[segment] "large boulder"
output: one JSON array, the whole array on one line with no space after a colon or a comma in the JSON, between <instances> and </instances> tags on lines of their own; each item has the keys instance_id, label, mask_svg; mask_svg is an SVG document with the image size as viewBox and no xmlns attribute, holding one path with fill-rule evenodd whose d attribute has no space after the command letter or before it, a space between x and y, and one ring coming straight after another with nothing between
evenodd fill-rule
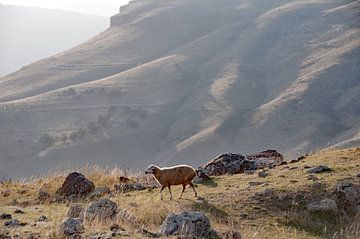
<instances>
[{"instance_id":1,"label":"large boulder","mask_svg":"<svg viewBox=\"0 0 360 239\"><path fill-rule=\"evenodd\" d=\"M334 192L334 198L338 205L340 209L344 212L349 216L356 216L357 213L360 213L360 185L354 183L350 181L342 181L344 182L339 182L336 186Z\"/></svg>"},{"instance_id":2,"label":"large boulder","mask_svg":"<svg viewBox=\"0 0 360 239\"><path fill-rule=\"evenodd\" d=\"M327 198L324 199L320 201L313 202L307 205L307 210L311 212L321 212L325 213L332 212L336 213L337 211L337 204L334 200Z\"/></svg>"},{"instance_id":3,"label":"large boulder","mask_svg":"<svg viewBox=\"0 0 360 239\"><path fill-rule=\"evenodd\" d=\"M200 212L190 212L184 211L177 214L169 214L161 225L159 234L167 236L176 235L183 236L187 238L217 238L216 233L212 230L209 219L206 215Z\"/></svg>"},{"instance_id":4,"label":"large boulder","mask_svg":"<svg viewBox=\"0 0 360 239\"><path fill-rule=\"evenodd\" d=\"M202 172L210 176L217 176L227 174L237 174L242 173L246 171L250 171L267 168L272 168L284 162L283 156L275 150L268 150L255 154L247 155L228 153L221 155L199 168L200 172Z\"/></svg>"},{"instance_id":5,"label":"large boulder","mask_svg":"<svg viewBox=\"0 0 360 239\"><path fill-rule=\"evenodd\" d=\"M245 157L249 160L255 161L256 167L258 169L268 168L272 168L284 162L284 159L282 155L275 150L267 150L259 153L248 155Z\"/></svg>"},{"instance_id":6,"label":"large boulder","mask_svg":"<svg viewBox=\"0 0 360 239\"><path fill-rule=\"evenodd\" d=\"M116 203L107 198L103 198L99 200L100 201L90 203L88 207L86 208L85 213L85 221L88 222L96 221L102 223L104 223L110 220L111 220L117 215L118 211L118 207Z\"/></svg>"},{"instance_id":7,"label":"large boulder","mask_svg":"<svg viewBox=\"0 0 360 239\"><path fill-rule=\"evenodd\" d=\"M61 223L59 226L58 231L58 236L61 238L73 239L77 239L81 238L81 235L84 231L83 221L79 218L65 218Z\"/></svg>"},{"instance_id":8,"label":"large boulder","mask_svg":"<svg viewBox=\"0 0 360 239\"><path fill-rule=\"evenodd\" d=\"M246 156L239 154L235 154L227 153L222 155L221 155L216 158L212 160L202 167L203 170L210 176L217 176L227 174L236 174L244 172L246 170L256 170L255 162L253 161L247 161Z\"/></svg>"},{"instance_id":9,"label":"large boulder","mask_svg":"<svg viewBox=\"0 0 360 239\"><path fill-rule=\"evenodd\" d=\"M73 195L80 196L85 196L91 193L95 188L95 186L93 182L85 178L83 174L75 172L73 172L67 176L62 186L57 191L58 194L65 196L75 196Z\"/></svg>"}]
</instances>

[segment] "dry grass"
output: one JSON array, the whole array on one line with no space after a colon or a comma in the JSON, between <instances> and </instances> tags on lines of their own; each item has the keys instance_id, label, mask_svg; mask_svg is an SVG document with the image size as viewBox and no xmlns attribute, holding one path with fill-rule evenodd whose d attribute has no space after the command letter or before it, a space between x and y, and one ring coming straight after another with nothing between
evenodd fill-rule
<instances>
[{"instance_id":1,"label":"dry grass","mask_svg":"<svg viewBox=\"0 0 360 239\"><path fill-rule=\"evenodd\" d=\"M304 203L313 198L321 197L324 191L331 189L338 181L351 178L359 183L359 178L354 177L360 172L360 148L355 148L344 150L322 151L311 155L303 161L285 166L280 166L275 169L269 170L270 176L261 179L255 174L244 174L229 176L215 177L209 182L196 186L201 199L194 198L191 190L187 190L182 199L169 200L169 195L165 195L165 200L161 201L158 190L149 190L115 194L109 198L118 203L120 208L125 209L134 216L136 222L117 222L128 230L124 233L132 238L142 238L139 234L132 232L140 227L144 227L151 231L157 231L168 213L190 210L202 211L208 215L214 228L221 233L240 231L244 238L248 239L287 238L301 239L320 238L356 238L360 230L359 224L349 225L341 221L339 217L321 217L307 214L304 209ZM1 211L11 213L16 218L30 224L20 229L10 229L11 234L21 234L27 231L35 232L50 238L55 238L56 228L60 221L65 217L68 205L48 202L43 204L36 204L37 192L41 189L54 195L68 173L53 172L49 176L28 181L4 182L0 185L0 205ZM107 186L113 189L113 185L117 183L119 176L130 175L133 181L145 183L151 183L151 179L138 172L125 172L119 169L105 169L98 167L86 167L80 171L98 186ZM315 183L306 179L306 166L316 166L321 164L329 166L333 172L316 175L324 187L315 189L311 186ZM109 230L109 225L90 226L85 233L90 234L100 233ZM32 226L40 215L46 215L50 221ZM274 193L272 197L258 196L266 189L271 189ZM180 195L181 187L173 187L173 193L175 198ZM20 207L24 210L26 214L13 214L13 211ZM250 187L249 182L260 182L265 184ZM278 198L290 195L292 199L283 201ZM0 230L7 230L0 225ZM15 199L18 203L13 206ZM3 196L6 191L9 195ZM82 203L88 203L88 199Z\"/></svg>"}]
</instances>

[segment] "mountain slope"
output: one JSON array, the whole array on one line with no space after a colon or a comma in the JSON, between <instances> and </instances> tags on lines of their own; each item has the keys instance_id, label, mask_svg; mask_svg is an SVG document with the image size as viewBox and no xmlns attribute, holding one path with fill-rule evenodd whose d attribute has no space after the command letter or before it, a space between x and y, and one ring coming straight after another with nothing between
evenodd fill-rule
<instances>
[{"instance_id":1,"label":"mountain slope","mask_svg":"<svg viewBox=\"0 0 360 239\"><path fill-rule=\"evenodd\" d=\"M111 19L111 27L87 42L65 52L32 64L15 73L0 79L0 100L2 110L0 114L0 146L3 152L0 159L9 173L14 172L26 175L41 172L59 165L81 165L86 164L119 165L144 168L148 163L171 164L184 163L199 164L225 151L249 153L268 148L275 148L289 156L295 156L313 150L334 145L355 145L358 141L360 116L359 73L360 57L359 1L286 1L276 0L238 1L234 0L216 1L185 0L181 1L145 0L134 0Z\"/></svg>"},{"instance_id":2,"label":"mountain slope","mask_svg":"<svg viewBox=\"0 0 360 239\"><path fill-rule=\"evenodd\" d=\"M36 60L53 55L81 43L98 33L106 29L108 25L108 20L104 17L83 14L63 11L28 7L5 5L0 4L0 76L8 74Z\"/></svg>"}]
</instances>

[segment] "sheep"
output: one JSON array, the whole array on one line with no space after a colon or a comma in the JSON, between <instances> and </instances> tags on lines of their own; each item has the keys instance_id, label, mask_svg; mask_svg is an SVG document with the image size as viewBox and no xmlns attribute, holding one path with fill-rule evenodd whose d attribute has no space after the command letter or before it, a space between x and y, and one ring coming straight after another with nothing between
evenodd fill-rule
<instances>
[{"instance_id":1,"label":"sheep","mask_svg":"<svg viewBox=\"0 0 360 239\"><path fill-rule=\"evenodd\" d=\"M197 197L197 193L192 182L192 181L196 175L196 170L190 166L186 165L180 165L171 167L161 168L154 165L150 165L145 171L145 174L153 174L154 176L161 186L160 192L161 200L163 199L162 191L166 187L168 187L170 195L170 200L172 199L172 195L170 187L173 185L182 185L183 187L181 194L179 198L181 198L184 192L187 185L191 186L195 194L195 197Z\"/></svg>"}]
</instances>

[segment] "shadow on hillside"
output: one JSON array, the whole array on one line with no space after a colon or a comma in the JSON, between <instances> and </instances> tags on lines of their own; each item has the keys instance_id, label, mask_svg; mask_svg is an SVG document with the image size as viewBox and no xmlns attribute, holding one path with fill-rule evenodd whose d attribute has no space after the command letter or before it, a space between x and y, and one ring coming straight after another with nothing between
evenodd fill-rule
<instances>
[{"instance_id":1,"label":"shadow on hillside","mask_svg":"<svg viewBox=\"0 0 360 239\"><path fill-rule=\"evenodd\" d=\"M191 210L197 211L201 211L207 214L212 217L216 218L220 220L226 220L229 216L225 211L221 209L210 203L203 198L199 198L199 200L193 202L190 207L191 207Z\"/></svg>"}]
</instances>

